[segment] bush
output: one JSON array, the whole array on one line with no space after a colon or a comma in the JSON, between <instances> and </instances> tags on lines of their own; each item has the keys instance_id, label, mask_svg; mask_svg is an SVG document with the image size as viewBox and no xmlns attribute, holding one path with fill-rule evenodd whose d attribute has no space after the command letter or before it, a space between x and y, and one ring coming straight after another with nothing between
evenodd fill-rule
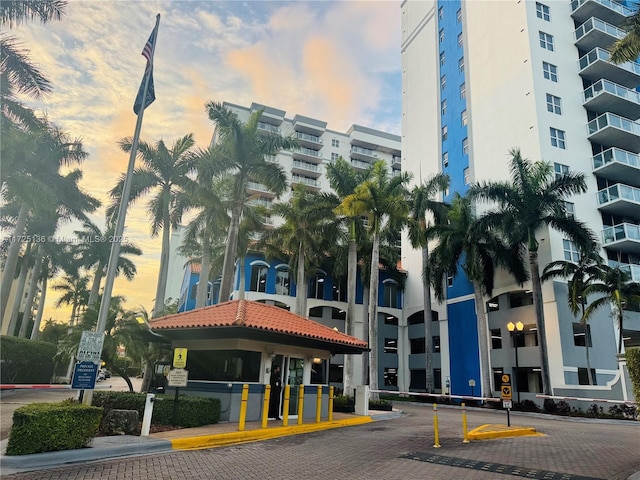
<instances>
[{"instance_id":1,"label":"bush","mask_svg":"<svg viewBox=\"0 0 640 480\"><path fill-rule=\"evenodd\" d=\"M49 383L52 377L54 364L53 358L56 354L57 348L54 344L10 336L1 336L0 360L2 364L1 375L1 383L5 384L22 383L26 384L35 383Z\"/></svg>"},{"instance_id":2,"label":"bush","mask_svg":"<svg viewBox=\"0 0 640 480\"><path fill-rule=\"evenodd\" d=\"M388 411L392 411L392 403L386 400L382 399L381 399L377 401L369 401L369 409L375 410Z\"/></svg>"},{"instance_id":3,"label":"bush","mask_svg":"<svg viewBox=\"0 0 640 480\"><path fill-rule=\"evenodd\" d=\"M333 406L333 411L336 412L351 413L355 412L355 401L353 397L342 395L334 397Z\"/></svg>"},{"instance_id":4,"label":"bush","mask_svg":"<svg viewBox=\"0 0 640 480\"><path fill-rule=\"evenodd\" d=\"M54 451L77 449L86 446L97 434L102 414L102 408L84 405L71 401L65 401L60 403L37 403L24 406L15 410L13 418L13 424L10 434L6 452L7 455L22 455Z\"/></svg>"},{"instance_id":5,"label":"bush","mask_svg":"<svg viewBox=\"0 0 640 480\"><path fill-rule=\"evenodd\" d=\"M630 348L626 350L626 358L627 366L630 378L632 382L633 393L635 397L636 402L640 402L640 348L636 347L637 348Z\"/></svg>"},{"instance_id":6,"label":"bush","mask_svg":"<svg viewBox=\"0 0 640 480\"><path fill-rule=\"evenodd\" d=\"M638 414L638 410L636 406L630 405L626 405L622 404L620 405L615 405L609 408L608 412L611 417L617 418L633 420L637 418Z\"/></svg>"},{"instance_id":7,"label":"bush","mask_svg":"<svg viewBox=\"0 0 640 480\"><path fill-rule=\"evenodd\" d=\"M525 412L534 412L538 413L542 411L541 410L536 403L531 400L526 399L521 402L514 405L514 410L517 410Z\"/></svg>"},{"instance_id":8,"label":"bush","mask_svg":"<svg viewBox=\"0 0 640 480\"><path fill-rule=\"evenodd\" d=\"M545 399L543 405L543 412L546 413L551 414L555 414L557 410L556 402L552 399Z\"/></svg>"},{"instance_id":9,"label":"bush","mask_svg":"<svg viewBox=\"0 0 640 480\"><path fill-rule=\"evenodd\" d=\"M559 415L563 415L567 416L571 414L571 409L570 405L566 402L562 400L561 400L557 403L556 408L556 413Z\"/></svg>"}]
</instances>

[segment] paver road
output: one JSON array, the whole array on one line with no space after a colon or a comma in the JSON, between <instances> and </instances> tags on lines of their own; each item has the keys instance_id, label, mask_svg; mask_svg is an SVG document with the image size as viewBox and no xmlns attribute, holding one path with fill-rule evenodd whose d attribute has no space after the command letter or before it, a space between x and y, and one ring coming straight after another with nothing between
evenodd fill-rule
<instances>
[{"instance_id":1,"label":"paver road","mask_svg":"<svg viewBox=\"0 0 640 480\"><path fill-rule=\"evenodd\" d=\"M167 454L108 460L85 465L7 476L2 479L72 480L107 479L131 480L148 479L336 479L355 479L504 480L520 478L544 478L548 480L606 479L623 480L640 468L640 424L636 422L588 421L539 416L512 415L512 424L534 427L546 436L509 438L462 443L460 409L439 408L441 449L433 449L432 412L430 406L401 405L406 414L400 418L363 425L216 449L192 451L174 451ZM469 429L487 423L506 423L506 414L492 411L470 409L468 415ZM432 460L440 463L425 462L434 454L441 457Z\"/></svg>"}]
</instances>

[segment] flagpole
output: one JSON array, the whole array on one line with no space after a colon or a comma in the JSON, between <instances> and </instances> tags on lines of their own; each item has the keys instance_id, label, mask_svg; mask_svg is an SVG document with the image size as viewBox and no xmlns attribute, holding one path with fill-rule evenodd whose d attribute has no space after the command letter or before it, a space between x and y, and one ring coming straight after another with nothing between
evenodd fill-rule
<instances>
[{"instance_id":1,"label":"flagpole","mask_svg":"<svg viewBox=\"0 0 640 480\"><path fill-rule=\"evenodd\" d=\"M147 93L153 67L153 62L160 19L160 14L157 13L155 29L155 38L152 45L151 60L149 67L149 72L145 71L145 79L141 106L137 118L127 171L124 181L118 212L116 227L113 240L111 247L105 279L105 284L99 310L96 332L101 333L105 332L114 282L115 279L126 215L128 205L138 146L143 116L145 110ZM87 390L83 398L83 403L87 405L92 405L93 390Z\"/></svg>"}]
</instances>

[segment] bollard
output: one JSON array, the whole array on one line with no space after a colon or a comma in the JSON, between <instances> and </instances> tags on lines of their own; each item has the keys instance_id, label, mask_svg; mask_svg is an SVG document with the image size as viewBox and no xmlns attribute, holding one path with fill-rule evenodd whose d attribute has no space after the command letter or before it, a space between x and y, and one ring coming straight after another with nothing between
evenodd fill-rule
<instances>
[{"instance_id":1,"label":"bollard","mask_svg":"<svg viewBox=\"0 0 640 480\"><path fill-rule=\"evenodd\" d=\"M153 410L153 405L155 398L155 394L149 393L146 397L145 407L143 415L143 420L141 430L141 436L149 436Z\"/></svg>"},{"instance_id":2,"label":"bollard","mask_svg":"<svg viewBox=\"0 0 640 480\"><path fill-rule=\"evenodd\" d=\"M298 398L298 413L297 424L302 426L303 422L304 402L304 385L300 384L302 385L299 385Z\"/></svg>"},{"instance_id":3,"label":"bollard","mask_svg":"<svg viewBox=\"0 0 640 480\"><path fill-rule=\"evenodd\" d=\"M438 421L437 412L437 404L433 403L434 421L434 443L433 448L441 448L441 446L439 442Z\"/></svg>"},{"instance_id":4,"label":"bollard","mask_svg":"<svg viewBox=\"0 0 640 480\"><path fill-rule=\"evenodd\" d=\"M470 443L468 436L467 420L466 415L466 408L465 403L461 403L462 411L462 415L463 435L463 443Z\"/></svg>"},{"instance_id":5,"label":"bollard","mask_svg":"<svg viewBox=\"0 0 640 480\"><path fill-rule=\"evenodd\" d=\"M283 413L282 422L283 420L283 426L288 426L289 414L290 392L290 385L286 385L284 390Z\"/></svg>"},{"instance_id":6,"label":"bollard","mask_svg":"<svg viewBox=\"0 0 640 480\"><path fill-rule=\"evenodd\" d=\"M268 424L268 417L269 411L270 399L271 385L265 385L265 390L263 404L262 420L261 424L261 428L267 428Z\"/></svg>"},{"instance_id":7,"label":"bollard","mask_svg":"<svg viewBox=\"0 0 640 480\"><path fill-rule=\"evenodd\" d=\"M241 401L238 430L243 432L245 428L245 424L247 408L249 388L248 383L243 385Z\"/></svg>"},{"instance_id":8,"label":"bollard","mask_svg":"<svg viewBox=\"0 0 640 480\"><path fill-rule=\"evenodd\" d=\"M332 385L329 389L329 393L328 412L328 421L332 421L333 419L333 410L334 392L334 388Z\"/></svg>"},{"instance_id":9,"label":"bollard","mask_svg":"<svg viewBox=\"0 0 640 480\"><path fill-rule=\"evenodd\" d=\"M320 423L321 419L322 397L322 386L318 385L317 389L316 410L316 423Z\"/></svg>"}]
</instances>

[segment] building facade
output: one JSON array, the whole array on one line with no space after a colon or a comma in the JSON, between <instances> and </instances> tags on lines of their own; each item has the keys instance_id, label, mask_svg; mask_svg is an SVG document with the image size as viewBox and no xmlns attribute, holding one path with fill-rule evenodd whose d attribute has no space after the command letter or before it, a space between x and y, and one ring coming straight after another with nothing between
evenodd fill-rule
<instances>
[{"instance_id":1,"label":"building facade","mask_svg":"<svg viewBox=\"0 0 640 480\"><path fill-rule=\"evenodd\" d=\"M566 209L589 226L600 239L601 255L612 265L624 265L635 281L640 280L640 155L640 65L635 61L616 66L609 62L608 47L625 34L619 27L634 11L624 4L609 0L475 2L433 0L402 2L402 166L419 182L421 176L443 171L451 177L451 186L443 200L450 200L454 192L464 193L473 181L509 180L508 150L518 146L525 157L552 163L557 173L580 172L587 178L588 192L570 198ZM438 308L439 376L454 394L472 394L472 385L480 385L475 309L483 309L489 314L487 332L493 373L492 390L499 390L499 375L511 372L519 399L533 399L541 390L540 363L535 315L529 286L519 287L506 275L498 276L492 298L483 305L475 305L471 283L460 272L448 281L447 303ZM630 382L616 355L617 340L622 334L626 346L640 345L640 312L626 312L624 332L617 331L610 312L603 309L584 327L568 310L566 281L548 281L542 285L552 392L556 395L624 399L632 398ZM578 260L576 247L558 232L550 229L538 232L540 268L553 260ZM422 311L420 276L409 269L405 298L404 319ZM420 254L403 241L402 265L419 265ZM596 384L589 386L586 359L587 344ZM523 323L523 332L513 335L506 327L510 321ZM404 378L416 378L410 359ZM478 204L478 214L489 206Z\"/></svg>"}]
</instances>

